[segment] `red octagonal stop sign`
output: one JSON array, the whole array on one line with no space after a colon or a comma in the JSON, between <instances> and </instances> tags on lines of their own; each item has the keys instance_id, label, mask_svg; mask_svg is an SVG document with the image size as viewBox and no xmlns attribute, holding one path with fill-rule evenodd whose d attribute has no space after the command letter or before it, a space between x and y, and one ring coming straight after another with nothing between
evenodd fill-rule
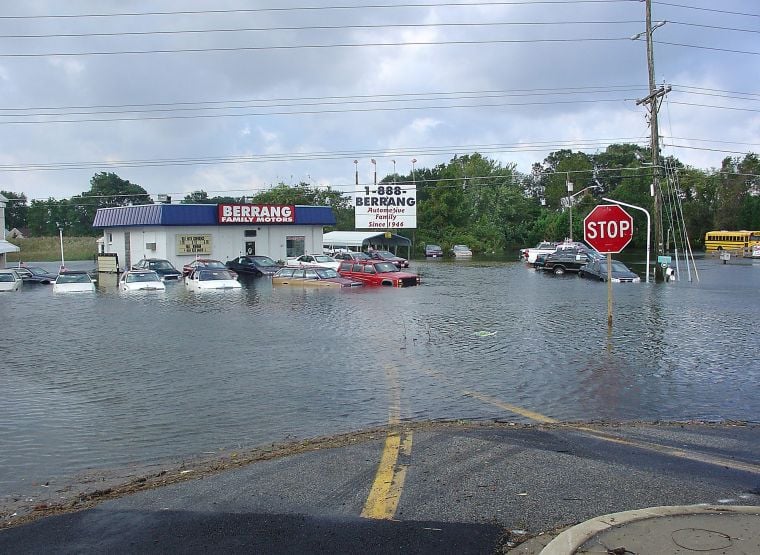
<instances>
[{"instance_id":1,"label":"red octagonal stop sign","mask_svg":"<svg viewBox=\"0 0 760 555\"><path fill-rule=\"evenodd\" d=\"M624 209L617 205L599 205L594 208L584 220L584 239L591 247L604 254L612 254L621 252L632 239L633 231L633 218Z\"/></svg>"}]
</instances>

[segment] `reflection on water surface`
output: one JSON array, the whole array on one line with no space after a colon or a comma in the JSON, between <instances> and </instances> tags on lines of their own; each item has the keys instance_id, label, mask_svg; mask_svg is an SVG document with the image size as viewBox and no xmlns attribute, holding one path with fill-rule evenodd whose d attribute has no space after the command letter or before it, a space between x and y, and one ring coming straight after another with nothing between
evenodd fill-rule
<instances>
[{"instance_id":1,"label":"reflection on water surface","mask_svg":"<svg viewBox=\"0 0 760 555\"><path fill-rule=\"evenodd\" d=\"M166 292L118 293L115 276L104 276L95 295L53 295L48 286L28 287L20 294L2 297L3 319L0 418L0 497L48 477L69 475L87 468L109 468L293 438L333 434L387 423L393 391L400 391L402 419L522 419L467 392L473 392L561 420L712 419L757 420L760 404L756 391L760 375L755 331L760 325L760 265L724 266L711 259L700 262L701 283L619 285L614 287L615 320L611 337L606 330L606 286L573 277L546 276L516 262L434 261L411 264L423 277L423 286L406 289L324 289L274 288L266 278L245 282L243 290L191 293L180 283L169 283Z\"/></svg>"}]
</instances>

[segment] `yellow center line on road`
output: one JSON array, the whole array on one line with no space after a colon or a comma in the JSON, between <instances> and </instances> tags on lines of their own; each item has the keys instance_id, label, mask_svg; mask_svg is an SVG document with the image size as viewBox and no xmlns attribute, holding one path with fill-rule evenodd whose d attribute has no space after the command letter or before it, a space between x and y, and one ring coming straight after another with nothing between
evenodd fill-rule
<instances>
[{"instance_id":1,"label":"yellow center line on road","mask_svg":"<svg viewBox=\"0 0 760 555\"><path fill-rule=\"evenodd\" d=\"M562 424L568 428L608 442L651 451L674 457L753 473L760 474L760 465L682 449L640 440L629 439L582 425L569 424ZM472 391L463 391L464 394L508 411L538 422L548 424L560 423L560 421L533 411L516 406L487 395Z\"/></svg>"},{"instance_id":2,"label":"yellow center line on road","mask_svg":"<svg viewBox=\"0 0 760 555\"><path fill-rule=\"evenodd\" d=\"M377 472L361 514L364 518L392 520L395 515L404 485L408 464L398 464L399 454L410 456L412 447L412 431L400 432L391 430L386 438ZM401 415L401 392L398 379L398 369L394 366L389 366L385 368L391 394L391 400L389 406L389 422L390 426L396 426L400 423Z\"/></svg>"},{"instance_id":3,"label":"yellow center line on road","mask_svg":"<svg viewBox=\"0 0 760 555\"><path fill-rule=\"evenodd\" d=\"M543 423L558 423L559 421L555 419L527 409L506 403L495 398L473 391L464 391L464 395L472 397L493 405L508 411L525 417L532 420Z\"/></svg>"}]
</instances>

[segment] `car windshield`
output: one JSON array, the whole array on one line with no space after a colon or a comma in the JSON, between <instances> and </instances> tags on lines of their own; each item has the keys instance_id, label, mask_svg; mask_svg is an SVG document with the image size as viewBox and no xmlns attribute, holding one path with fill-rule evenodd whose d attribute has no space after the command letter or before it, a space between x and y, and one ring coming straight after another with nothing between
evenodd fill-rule
<instances>
[{"instance_id":1,"label":"car windshield","mask_svg":"<svg viewBox=\"0 0 760 555\"><path fill-rule=\"evenodd\" d=\"M432 245L427 245L426 249L429 250L442 250L440 246L438 245L434 245L430 244Z\"/></svg>"},{"instance_id":2,"label":"car windshield","mask_svg":"<svg viewBox=\"0 0 760 555\"><path fill-rule=\"evenodd\" d=\"M336 261L332 258L328 256L324 255L317 255L313 257L316 262L323 263L333 262Z\"/></svg>"},{"instance_id":3,"label":"car windshield","mask_svg":"<svg viewBox=\"0 0 760 555\"><path fill-rule=\"evenodd\" d=\"M453 248L453 250L458 251L462 251L469 250L469 248L465 245L454 245Z\"/></svg>"},{"instance_id":4,"label":"car windshield","mask_svg":"<svg viewBox=\"0 0 760 555\"><path fill-rule=\"evenodd\" d=\"M379 273L390 272L394 272L399 271L395 264L388 262L384 262L382 263L378 263L374 265L377 272Z\"/></svg>"},{"instance_id":5,"label":"car windshield","mask_svg":"<svg viewBox=\"0 0 760 555\"><path fill-rule=\"evenodd\" d=\"M225 280L231 280L233 279L231 275L228 271L224 270L203 270L199 272L199 280L202 281Z\"/></svg>"},{"instance_id":6,"label":"car windshield","mask_svg":"<svg viewBox=\"0 0 760 555\"><path fill-rule=\"evenodd\" d=\"M127 275L125 281L128 283L145 282L160 281L160 279L155 272L146 272L144 273L131 273Z\"/></svg>"},{"instance_id":7,"label":"car windshield","mask_svg":"<svg viewBox=\"0 0 760 555\"><path fill-rule=\"evenodd\" d=\"M152 261L149 265L150 269L157 270L174 270L175 268L167 261Z\"/></svg>"},{"instance_id":8,"label":"car windshield","mask_svg":"<svg viewBox=\"0 0 760 555\"><path fill-rule=\"evenodd\" d=\"M612 264L612 268L611 268L613 272L622 272L627 273L631 271L621 262L613 261ZM607 265L605 261L599 265L602 272L607 272Z\"/></svg>"},{"instance_id":9,"label":"car windshield","mask_svg":"<svg viewBox=\"0 0 760 555\"><path fill-rule=\"evenodd\" d=\"M26 271L27 270L31 273L37 275L47 275L50 273L45 270L39 267L25 267Z\"/></svg>"},{"instance_id":10,"label":"car windshield","mask_svg":"<svg viewBox=\"0 0 760 555\"><path fill-rule=\"evenodd\" d=\"M207 261L199 262L198 265L201 266L208 268L218 268L222 269L227 267L224 264L219 261Z\"/></svg>"},{"instance_id":11,"label":"car windshield","mask_svg":"<svg viewBox=\"0 0 760 555\"><path fill-rule=\"evenodd\" d=\"M392 258L396 256L392 253L388 251L375 251L379 256L386 257L390 257Z\"/></svg>"},{"instance_id":12,"label":"car windshield","mask_svg":"<svg viewBox=\"0 0 760 555\"><path fill-rule=\"evenodd\" d=\"M16 281L15 277L13 274L9 273L0 273L0 282L12 282Z\"/></svg>"},{"instance_id":13,"label":"car windshield","mask_svg":"<svg viewBox=\"0 0 760 555\"><path fill-rule=\"evenodd\" d=\"M260 266L266 267L275 266L277 265L274 260L268 257L263 256L259 256L251 260Z\"/></svg>"},{"instance_id":14,"label":"car windshield","mask_svg":"<svg viewBox=\"0 0 760 555\"><path fill-rule=\"evenodd\" d=\"M322 279L330 279L339 277L338 273L335 270L327 268L323 268L321 269L316 269L317 275Z\"/></svg>"},{"instance_id":15,"label":"car windshield","mask_svg":"<svg viewBox=\"0 0 760 555\"><path fill-rule=\"evenodd\" d=\"M55 282L59 284L74 283L91 283L91 279L88 274L84 273L82 274L60 274Z\"/></svg>"}]
</instances>

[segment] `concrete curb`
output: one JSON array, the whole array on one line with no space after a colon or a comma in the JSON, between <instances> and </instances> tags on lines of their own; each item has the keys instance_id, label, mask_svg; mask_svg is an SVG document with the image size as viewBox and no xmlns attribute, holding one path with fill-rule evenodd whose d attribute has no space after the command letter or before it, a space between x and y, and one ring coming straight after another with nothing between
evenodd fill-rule
<instances>
[{"instance_id":1,"label":"concrete curb","mask_svg":"<svg viewBox=\"0 0 760 555\"><path fill-rule=\"evenodd\" d=\"M688 505L686 506L666 506L647 508L603 515L589 520L572 527L559 534L541 551L539 555L571 555L587 541L596 535L610 528L646 519L680 515L699 515L731 513L760 515L760 506L725 506L703 505Z\"/></svg>"}]
</instances>

